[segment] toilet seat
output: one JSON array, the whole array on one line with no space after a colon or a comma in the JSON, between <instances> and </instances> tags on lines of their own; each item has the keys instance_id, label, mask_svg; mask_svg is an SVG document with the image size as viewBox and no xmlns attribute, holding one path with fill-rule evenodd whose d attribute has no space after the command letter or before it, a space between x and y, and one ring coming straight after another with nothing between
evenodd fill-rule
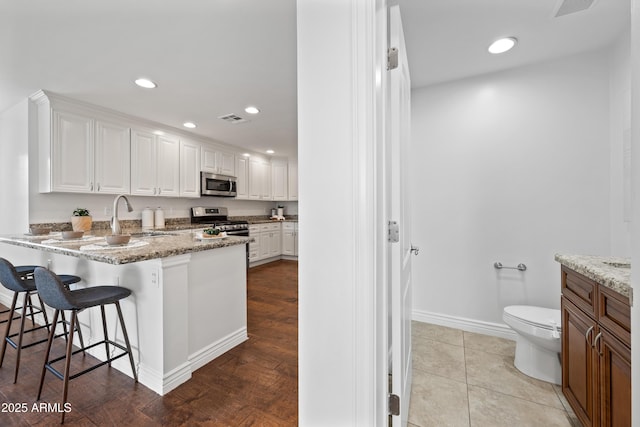
<instances>
[{"instance_id":1,"label":"toilet seat","mask_svg":"<svg viewBox=\"0 0 640 427\"><path fill-rule=\"evenodd\" d=\"M509 317L513 320L519 323L523 323L533 327L542 329L553 330L554 326L553 322L555 322L555 328L557 331L561 331L561 314L560 310L533 306L516 305L512 306L508 306L504 308L503 317Z\"/></svg>"}]
</instances>

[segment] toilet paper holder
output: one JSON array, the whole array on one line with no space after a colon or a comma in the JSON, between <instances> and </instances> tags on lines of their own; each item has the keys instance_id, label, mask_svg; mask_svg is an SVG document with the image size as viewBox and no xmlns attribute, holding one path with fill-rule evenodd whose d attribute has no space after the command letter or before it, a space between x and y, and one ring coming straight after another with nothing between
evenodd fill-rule
<instances>
[{"instance_id":1,"label":"toilet paper holder","mask_svg":"<svg viewBox=\"0 0 640 427\"><path fill-rule=\"evenodd\" d=\"M516 267L513 267L503 266L501 262L494 262L493 267L494 265L494 268L499 270L502 269L516 269L520 271L525 271L527 270L527 266L523 263L519 263Z\"/></svg>"}]
</instances>

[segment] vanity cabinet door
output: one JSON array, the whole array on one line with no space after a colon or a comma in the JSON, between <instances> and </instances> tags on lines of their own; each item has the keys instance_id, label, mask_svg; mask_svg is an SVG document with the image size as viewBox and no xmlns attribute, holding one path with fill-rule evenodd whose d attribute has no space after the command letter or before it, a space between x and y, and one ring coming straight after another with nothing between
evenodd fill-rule
<instances>
[{"instance_id":1,"label":"vanity cabinet door","mask_svg":"<svg viewBox=\"0 0 640 427\"><path fill-rule=\"evenodd\" d=\"M584 426L598 426L598 390L597 386L598 374L598 360L596 351L592 348L592 344L597 332L597 324L594 320L581 311L563 296L561 300L562 320L562 389L565 396L573 408L576 415Z\"/></svg>"},{"instance_id":2,"label":"vanity cabinet door","mask_svg":"<svg viewBox=\"0 0 640 427\"><path fill-rule=\"evenodd\" d=\"M630 349L606 330L601 328L600 333L602 334L597 346L600 354L600 385L599 389L600 399L600 426L606 427L615 426L631 426L631 353Z\"/></svg>"}]
</instances>

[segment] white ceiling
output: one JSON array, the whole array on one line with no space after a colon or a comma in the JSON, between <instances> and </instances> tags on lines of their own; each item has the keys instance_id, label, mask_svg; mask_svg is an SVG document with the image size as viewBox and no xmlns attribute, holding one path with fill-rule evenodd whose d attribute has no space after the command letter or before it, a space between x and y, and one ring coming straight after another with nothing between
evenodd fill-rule
<instances>
[{"instance_id":1,"label":"white ceiling","mask_svg":"<svg viewBox=\"0 0 640 427\"><path fill-rule=\"evenodd\" d=\"M272 148L279 156L295 155L297 149L295 0L107 0L0 0L0 113L40 88L179 128L187 120L198 123L194 133L259 152ZM406 36L413 88L545 60L607 46L629 26L629 0L598 0L590 10L554 19L553 12L558 0L400 0ZM515 50L500 56L486 54L486 46L498 36L516 36L520 42ZM160 85L156 90L143 90L134 85L132 80L141 76L149 77ZM231 124L216 118L229 112L247 118L247 123ZM251 117L243 111L247 105L256 105L263 112Z\"/></svg>"},{"instance_id":2,"label":"white ceiling","mask_svg":"<svg viewBox=\"0 0 640 427\"><path fill-rule=\"evenodd\" d=\"M403 22L413 88L420 87L510 68L598 49L610 44L630 27L630 0L596 0L590 9L556 18L554 13L562 0L399 0ZM519 42L515 48L503 55L492 55L487 52L489 44L500 37L515 36ZM578 0L574 3L579 3L586 0Z\"/></svg>"},{"instance_id":3,"label":"white ceiling","mask_svg":"<svg viewBox=\"0 0 640 427\"><path fill-rule=\"evenodd\" d=\"M192 132L257 151L272 149L279 155L294 154L297 146L296 81L296 41L295 0L17 0L0 0L0 112L5 110L39 89L43 89L179 128L186 121L193 121L199 126ZM155 90L144 90L134 85L132 80L144 75L159 84ZM247 118L249 123L232 124L216 118L231 113ZM249 105L256 105L263 112L256 116L249 116L243 109Z\"/></svg>"}]
</instances>

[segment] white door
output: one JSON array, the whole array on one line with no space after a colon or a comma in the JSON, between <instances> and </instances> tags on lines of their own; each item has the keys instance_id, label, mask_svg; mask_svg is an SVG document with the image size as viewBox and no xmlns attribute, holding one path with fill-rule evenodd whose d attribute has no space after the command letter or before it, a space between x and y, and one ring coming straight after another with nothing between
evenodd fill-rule
<instances>
[{"instance_id":1,"label":"white door","mask_svg":"<svg viewBox=\"0 0 640 427\"><path fill-rule=\"evenodd\" d=\"M386 168L387 172L386 182L389 189L388 210L388 219L397 222L398 229L397 242L390 242L389 253L390 314L391 368L392 379L390 392L400 398L399 414L392 417L392 426L407 426L412 377L411 348L411 313L412 307L411 256L411 228L409 182L410 104L410 79L400 15L399 6L389 6L389 47L398 49L398 67L388 71L387 126Z\"/></svg>"}]
</instances>

